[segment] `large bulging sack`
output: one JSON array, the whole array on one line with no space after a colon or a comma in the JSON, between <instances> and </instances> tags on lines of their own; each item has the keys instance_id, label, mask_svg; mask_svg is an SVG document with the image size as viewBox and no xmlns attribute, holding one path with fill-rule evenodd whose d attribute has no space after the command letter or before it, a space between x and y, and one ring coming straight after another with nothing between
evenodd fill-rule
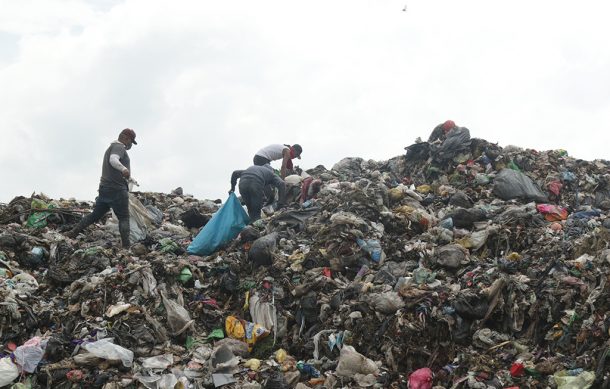
<instances>
[{"instance_id":1,"label":"large bulging sack","mask_svg":"<svg viewBox=\"0 0 610 389\"><path fill-rule=\"evenodd\" d=\"M519 199L528 201L547 202L548 200L546 196L531 179L522 173L511 169L502 169L494 180L493 191L494 195L504 200Z\"/></svg>"},{"instance_id":2,"label":"large bulging sack","mask_svg":"<svg viewBox=\"0 0 610 389\"><path fill-rule=\"evenodd\" d=\"M216 251L219 247L234 239L249 222L248 216L234 193L231 193L227 201L203 228L187 249L188 253L202 256L209 255Z\"/></svg>"},{"instance_id":3,"label":"large bulging sack","mask_svg":"<svg viewBox=\"0 0 610 389\"><path fill-rule=\"evenodd\" d=\"M255 240L250 249L248 253L248 257L251 262L257 266L269 266L273 264L273 253L276 247L276 241L278 236L277 232L269 234Z\"/></svg>"}]
</instances>

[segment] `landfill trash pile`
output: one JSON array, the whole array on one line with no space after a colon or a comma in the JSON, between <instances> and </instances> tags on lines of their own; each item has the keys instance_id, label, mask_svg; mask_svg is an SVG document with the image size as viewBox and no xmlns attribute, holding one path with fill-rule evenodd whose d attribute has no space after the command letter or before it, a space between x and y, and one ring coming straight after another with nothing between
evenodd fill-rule
<instances>
[{"instance_id":1,"label":"landfill trash pile","mask_svg":"<svg viewBox=\"0 0 610 389\"><path fill-rule=\"evenodd\" d=\"M171 194L133 193L129 196L133 246L129 250L119 249L117 221L113 216L71 240L64 235L93 204L71 200L53 200L39 194L0 205L0 387L31 388L304 388L383 387L423 389L438 388L610 388L610 288L610 162L576 160L560 150L542 152L495 144L471 137L468 129L457 127L442 142L418 142L406 148L407 154L382 162L347 157L328 170L321 165L306 172L324 183L316 199L272 212L215 246L210 254L194 255L192 247L222 206L218 201L200 201L175 189ZM298 193L299 180L292 180L287 193Z\"/></svg>"}]
</instances>

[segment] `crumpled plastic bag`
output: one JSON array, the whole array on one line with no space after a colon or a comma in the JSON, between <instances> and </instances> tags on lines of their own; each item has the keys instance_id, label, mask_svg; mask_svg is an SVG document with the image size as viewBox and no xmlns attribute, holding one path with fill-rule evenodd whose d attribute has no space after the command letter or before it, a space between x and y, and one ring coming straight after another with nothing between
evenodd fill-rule
<instances>
[{"instance_id":1,"label":"crumpled plastic bag","mask_svg":"<svg viewBox=\"0 0 610 389\"><path fill-rule=\"evenodd\" d=\"M167 354L146 358L142 362L142 367L146 369L165 369L170 366L173 365L174 361L173 354Z\"/></svg>"},{"instance_id":2,"label":"crumpled plastic bag","mask_svg":"<svg viewBox=\"0 0 610 389\"><path fill-rule=\"evenodd\" d=\"M275 306L271 303L260 298L260 297L257 293L253 293L250 297L249 302L249 310L253 321L257 323L270 330L277 329L277 312Z\"/></svg>"},{"instance_id":3,"label":"crumpled plastic bag","mask_svg":"<svg viewBox=\"0 0 610 389\"><path fill-rule=\"evenodd\" d=\"M519 198L525 200L531 200L539 202L547 202L547 197L529 177L522 173L511 169L502 169L494 179L493 192L496 196L504 200L510 200Z\"/></svg>"},{"instance_id":4,"label":"crumpled plastic bag","mask_svg":"<svg viewBox=\"0 0 610 389\"><path fill-rule=\"evenodd\" d=\"M351 377L357 374L377 374L379 370L375 362L358 353L353 346L345 345L341 350L338 364L336 370L336 374L341 377Z\"/></svg>"},{"instance_id":5,"label":"crumpled plastic bag","mask_svg":"<svg viewBox=\"0 0 610 389\"><path fill-rule=\"evenodd\" d=\"M41 337L34 337L26 342L22 345L16 348L14 352L15 358L15 362L24 372L31 373L35 371L44 354L44 350L41 346Z\"/></svg>"},{"instance_id":6,"label":"crumpled plastic bag","mask_svg":"<svg viewBox=\"0 0 610 389\"><path fill-rule=\"evenodd\" d=\"M164 307L165 307L167 316L167 321L170 329L174 335L179 335L188 329L192 327L194 320L191 319L188 311L183 307L176 302L166 297L165 293L161 292L161 295Z\"/></svg>"},{"instance_id":7,"label":"crumpled plastic bag","mask_svg":"<svg viewBox=\"0 0 610 389\"><path fill-rule=\"evenodd\" d=\"M234 339L240 340L247 343L249 351L251 351L257 341L269 335L270 331L258 324L245 321L233 316L228 316L225 321L225 330L228 336Z\"/></svg>"},{"instance_id":8,"label":"crumpled plastic bag","mask_svg":"<svg viewBox=\"0 0 610 389\"><path fill-rule=\"evenodd\" d=\"M368 303L373 307L375 311L380 312L386 314L390 314L394 313L406 305L403 299L397 292L391 291L392 292L380 293L371 295L366 298Z\"/></svg>"},{"instance_id":9,"label":"crumpled plastic bag","mask_svg":"<svg viewBox=\"0 0 610 389\"><path fill-rule=\"evenodd\" d=\"M91 343L85 343L83 347L85 350L100 358L108 360L120 360L125 367L131 367L133 363L134 353L130 350L122 347L111 342L114 340L111 338L105 338Z\"/></svg>"},{"instance_id":10,"label":"crumpled plastic bag","mask_svg":"<svg viewBox=\"0 0 610 389\"><path fill-rule=\"evenodd\" d=\"M276 241L278 236L277 232L269 234L255 240L250 249L248 253L248 258L254 265L259 266L269 266L273 264L273 252L276 247Z\"/></svg>"},{"instance_id":11,"label":"crumpled plastic bag","mask_svg":"<svg viewBox=\"0 0 610 389\"><path fill-rule=\"evenodd\" d=\"M536 206L536 207L539 212L544 215L545 219L550 222L557 221L566 220L568 217L568 213L567 209L559 206L548 204L540 204Z\"/></svg>"},{"instance_id":12,"label":"crumpled plastic bag","mask_svg":"<svg viewBox=\"0 0 610 389\"><path fill-rule=\"evenodd\" d=\"M557 385L557 389L586 389L590 388L595 380L595 373L589 371L585 371L575 376L568 375L567 371L563 370L558 372L553 375L554 380Z\"/></svg>"},{"instance_id":13,"label":"crumpled plastic bag","mask_svg":"<svg viewBox=\"0 0 610 389\"><path fill-rule=\"evenodd\" d=\"M19 377L19 370L17 366L12 361L9 357L0 359L0 387L6 386L13 382L15 379Z\"/></svg>"},{"instance_id":14,"label":"crumpled plastic bag","mask_svg":"<svg viewBox=\"0 0 610 389\"><path fill-rule=\"evenodd\" d=\"M153 219L148 209L139 201L135 195L129 193L129 212L130 234L130 242L136 242L144 240L153 228ZM118 219L112 211L112 217L106 224L112 231L118 234Z\"/></svg>"},{"instance_id":15,"label":"crumpled plastic bag","mask_svg":"<svg viewBox=\"0 0 610 389\"><path fill-rule=\"evenodd\" d=\"M408 385L409 389L431 389L433 380L433 372L428 368L422 368L413 372L409 377L408 381Z\"/></svg>"},{"instance_id":16,"label":"crumpled plastic bag","mask_svg":"<svg viewBox=\"0 0 610 389\"><path fill-rule=\"evenodd\" d=\"M166 374L157 376L157 375L146 376L140 373L136 373L133 378L140 382L142 385L149 389L159 389L174 388L178 382L178 380L174 374Z\"/></svg>"}]
</instances>

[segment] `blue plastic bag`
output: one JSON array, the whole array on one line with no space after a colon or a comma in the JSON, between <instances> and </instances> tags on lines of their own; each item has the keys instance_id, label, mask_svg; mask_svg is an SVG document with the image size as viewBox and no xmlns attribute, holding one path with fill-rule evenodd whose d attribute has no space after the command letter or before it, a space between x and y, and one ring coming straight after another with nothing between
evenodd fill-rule
<instances>
[{"instance_id":1,"label":"blue plastic bag","mask_svg":"<svg viewBox=\"0 0 610 389\"><path fill-rule=\"evenodd\" d=\"M209 255L216 251L219 247L235 238L240 232L249 222L249 217L241 205L235 194L231 193L225 204L215 213L210 221L206 224L187 249L189 254L204 256Z\"/></svg>"}]
</instances>

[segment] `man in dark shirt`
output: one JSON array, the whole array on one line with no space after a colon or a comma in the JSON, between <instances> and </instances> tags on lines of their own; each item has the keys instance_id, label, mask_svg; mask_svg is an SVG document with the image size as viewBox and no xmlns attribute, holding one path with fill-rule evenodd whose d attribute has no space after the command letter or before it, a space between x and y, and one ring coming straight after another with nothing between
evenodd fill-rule
<instances>
[{"instance_id":1,"label":"man in dark shirt","mask_svg":"<svg viewBox=\"0 0 610 389\"><path fill-rule=\"evenodd\" d=\"M131 148L133 144L137 144L135 140L136 136L135 132L131 129L126 128L122 131L119 136L117 141L112 142L104 154L102 165L102 173L95 205L93 211L79 222L77 226L67 233L67 236L74 237L88 226L98 221L112 208L119 221L119 230L123 248L129 248L130 244L129 239L130 230L129 221L129 207L128 180L131 174L130 161L127 151Z\"/></svg>"},{"instance_id":2,"label":"man in dark shirt","mask_svg":"<svg viewBox=\"0 0 610 389\"><path fill-rule=\"evenodd\" d=\"M253 165L247 169L234 171L231 177L231 188L230 193L234 192L237 181L240 178L239 186L239 190L242 198L246 204L251 223L261 218L261 210L263 206L265 186L270 185L274 186L278 189L279 195L279 200L278 205L280 209L284 206L285 196L285 183L280 177L276 175L272 168L268 165L261 166Z\"/></svg>"}]
</instances>

